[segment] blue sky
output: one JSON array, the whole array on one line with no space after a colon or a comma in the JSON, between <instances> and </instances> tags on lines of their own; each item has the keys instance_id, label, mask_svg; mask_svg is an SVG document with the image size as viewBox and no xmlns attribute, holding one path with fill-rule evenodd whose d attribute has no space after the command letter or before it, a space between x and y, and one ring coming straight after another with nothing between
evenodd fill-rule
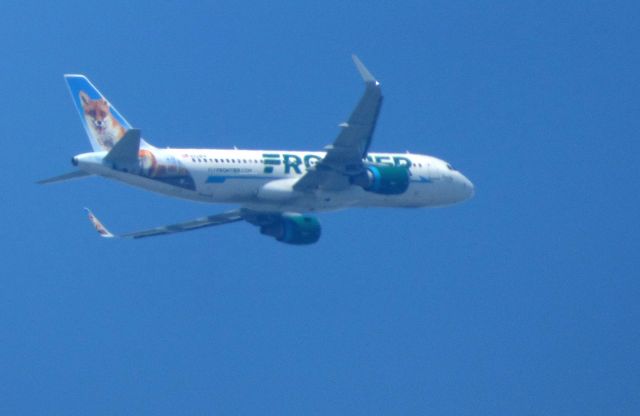
<instances>
[{"instance_id":1,"label":"blue sky","mask_svg":"<svg viewBox=\"0 0 640 416\"><path fill-rule=\"evenodd\" d=\"M325 2L4 2L0 8L0 102L5 174L0 177L3 269L0 285L0 413L5 414L481 414L636 414L640 411L638 211L640 105L639 8L636 2L546 1L496 2ZM228 208L170 199L98 178L45 187L33 181L70 170L69 157L91 149L63 81L62 73L85 73L133 125L156 146L313 150L332 142L363 90L349 56L355 51L382 83L385 101L371 150L427 153L449 160L477 185L474 200L447 209L399 210L364 209L322 214L323 237L315 247L290 247L261 236L249 225L241 224L140 241L109 241L98 238L81 209L88 205L117 232L189 219Z\"/></svg>"}]
</instances>

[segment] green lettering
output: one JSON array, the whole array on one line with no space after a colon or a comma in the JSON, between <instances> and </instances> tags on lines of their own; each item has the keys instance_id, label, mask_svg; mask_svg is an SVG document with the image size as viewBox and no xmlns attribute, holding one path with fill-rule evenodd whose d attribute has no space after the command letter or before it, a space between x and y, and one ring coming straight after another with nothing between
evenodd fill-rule
<instances>
[{"instance_id":1,"label":"green lettering","mask_svg":"<svg viewBox=\"0 0 640 416\"><path fill-rule=\"evenodd\" d=\"M375 158L375 162L379 164L386 165L391 165L392 167L393 163L391 161L389 156L376 156Z\"/></svg>"},{"instance_id":2,"label":"green lettering","mask_svg":"<svg viewBox=\"0 0 640 416\"><path fill-rule=\"evenodd\" d=\"M322 158L312 154L311 154L304 156L304 164L307 169L309 169L311 166L311 161L314 160L315 160L316 164L315 162L316 165Z\"/></svg>"},{"instance_id":3,"label":"green lettering","mask_svg":"<svg viewBox=\"0 0 640 416\"><path fill-rule=\"evenodd\" d=\"M298 174L301 174L301 170L300 170L299 166L302 162L302 161L299 156L289 154L283 154L285 174L289 174L292 169Z\"/></svg>"},{"instance_id":4,"label":"green lettering","mask_svg":"<svg viewBox=\"0 0 640 416\"><path fill-rule=\"evenodd\" d=\"M413 165L412 164L411 160L406 157L397 156L393 158L395 166L404 166L408 168L409 168Z\"/></svg>"},{"instance_id":5,"label":"green lettering","mask_svg":"<svg viewBox=\"0 0 640 416\"><path fill-rule=\"evenodd\" d=\"M263 162L265 166L264 169L264 173L269 173L267 174L273 173L274 168L273 167L281 164L280 158L280 154L263 154Z\"/></svg>"}]
</instances>

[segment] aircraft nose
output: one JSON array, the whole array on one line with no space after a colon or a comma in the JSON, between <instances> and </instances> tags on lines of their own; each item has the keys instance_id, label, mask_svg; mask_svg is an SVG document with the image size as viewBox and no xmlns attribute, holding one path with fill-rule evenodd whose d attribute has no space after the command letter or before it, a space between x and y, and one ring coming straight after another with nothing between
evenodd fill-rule
<instances>
[{"instance_id":1,"label":"aircraft nose","mask_svg":"<svg viewBox=\"0 0 640 416\"><path fill-rule=\"evenodd\" d=\"M461 173L459 173L458 180L460 192L460 196L462 201L467 200L473 197L475 193L475 188L472 182L465 176Z\"/></svg>"},{"instance_id":2,"label":"aircraft nose","mask_svg":"<svg viewBox=\"0 0 640 416\"><path fill-rule=\"evenodd\" d=\"M468 178L463 175L462 174L465 188L466 188L468 193L466 199L468 199L472 198L475 194L475 189L474 185Z\"/></svg>"}]
</instances>

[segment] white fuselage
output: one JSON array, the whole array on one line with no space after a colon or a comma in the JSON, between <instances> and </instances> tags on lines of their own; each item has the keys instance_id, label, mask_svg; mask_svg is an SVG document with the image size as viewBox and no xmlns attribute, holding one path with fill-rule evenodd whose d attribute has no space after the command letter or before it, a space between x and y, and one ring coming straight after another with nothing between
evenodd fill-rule
<instances>
[{"instance_id":1,"label":"white fuselage","mask_svg":"<svg viewBox=\"0 0 640 416\"><path fill-rule=\"evenodd\" d=\"M325 156L325 152L274 151L225 149L163 149L151 148L140 150L140 165L132 169L118 170L102 162L106 152L85 153L75 157L74 162L82 171L115 179L134 186L176 197L211 203L239 204L254 211L305 212L335 210L350 207L423 207L448 205L468 199L474 194L473 185L467 178L444 161L427 155L390 153L369 153L367 160L373 164L409 166L410 185L404 193L397 195L384 195L366 191L360 186L352 185L338 191L318 189L311 192L299 192L292 189L295 182Z\"/></svg>"}]
</instances>

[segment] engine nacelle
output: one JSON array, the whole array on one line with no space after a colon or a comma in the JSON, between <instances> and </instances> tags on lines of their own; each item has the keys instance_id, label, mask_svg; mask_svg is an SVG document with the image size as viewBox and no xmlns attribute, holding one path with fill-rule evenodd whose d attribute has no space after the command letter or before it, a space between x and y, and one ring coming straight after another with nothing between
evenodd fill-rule
<instances>
[{"instance_id":1,"label":"engine nacelle","mask_svg":"<svg viewBox=\"0 0 640 416\"><path fill-rule=\"evenodd\" d=\"M318 220L314 217L298 214L288 214L286 213L274 219L274 221L259 227L262 234L271 236L284 243L298 245L306 245L315 243L319 240L321 233L321 227Z\"/></svg>"},{"instance_id":2,"label":"engine nacelle","mask_svg":"<svg viewBox=\"0 0 640 416\"><path fill-rule=\"evenodd\" d=\"M404 166L369 165L365 172L353 178L351 183L361 186L365 191L386 195L395 195L404 193L408 189L410 181L409 172L408 168Z\"/></svg>"}]
</instances>

